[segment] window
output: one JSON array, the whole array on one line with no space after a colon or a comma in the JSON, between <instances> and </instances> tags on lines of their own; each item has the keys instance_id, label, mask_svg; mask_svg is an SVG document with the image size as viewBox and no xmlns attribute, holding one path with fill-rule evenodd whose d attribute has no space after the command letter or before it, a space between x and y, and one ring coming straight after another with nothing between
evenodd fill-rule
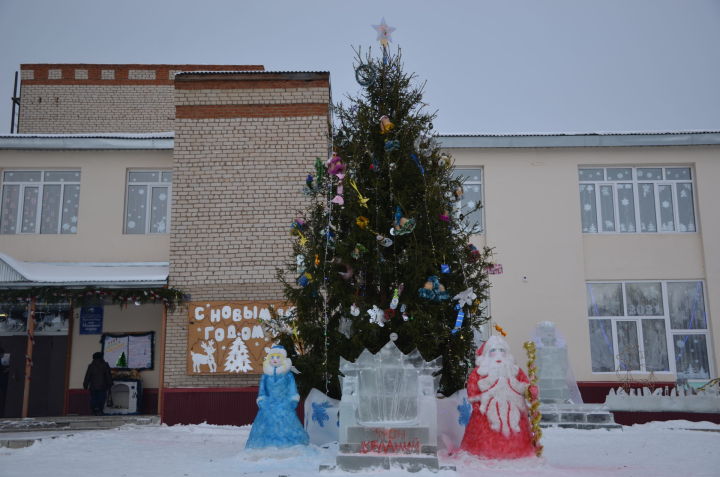
<instances>
[{"instance_id":1,"label":"window","mask_svg":"<svg viewBox=\"0 0 720 477\"><path fill-rule=\"evenodd\" d=\"M51 304L37 303L35 311L35 326L34 330L36 335L68 335L68 323L72 316L72 308L69 303L65 302ZM0 303L0 336L15 335L27 335L27 327L28 307L26 303Z\"/></svg>"},{"instance_id":2,"label":"window","mask_svg":"<svg viewBox=\"0 0 720 477\"><path fill-rule=\"evenodd\" d=\"M652 233L693 232L697 230L694 207L692 174L691 167L599 167L599 168L579 168L581 216L583 233Z\"/></svg>"},{"instance_id":3,"label":"window","mask_svg":"<svg viewBox=\"0 0 720 477\"><path fill-rule=\"evenodd\" d=\"M629 282L587 283L587 311L589 319L590 347L593 372L639 371L644 372L676 372L679 379L709 379L711 375L709 353L710 336L705 308L703 281L642 281Z\"/></svg>"},{"instance_id":4,"label":"window","mask_svg":"<svg viewBox=\"0 0 720 477\"><path fill-rule=\"evenodd\" d=\"M464 179L462 194L455 203L455 211L456 217L461 218L466 227L474 233L482 233L484 229L482 209L477 207L482 203L482 169L455 169L454 173L454 177L458 179Z\"/></svg>"},{"instance_id":5,"label":"window","mask_svg":"<svg viewBox=\"0 0 720 477\"><path fill-rule=\"evenodd\" d=\"M125 225L124 229L126 234L164 234L169 232L171 184L172 180L172 171L155 171L128 171L126 202Z\"/></svg>"},{"instance_id":6,"label":"window","mask_svg":"<svg viewBox=\"0 0 720 477\"><path fill-rule=\"evenodd\" d=\"M80 171L33 171L7 170L3 172L2 195L2 203L0 215L0 234L77 234L80 187Z\"/></svg>"}]
</instances>

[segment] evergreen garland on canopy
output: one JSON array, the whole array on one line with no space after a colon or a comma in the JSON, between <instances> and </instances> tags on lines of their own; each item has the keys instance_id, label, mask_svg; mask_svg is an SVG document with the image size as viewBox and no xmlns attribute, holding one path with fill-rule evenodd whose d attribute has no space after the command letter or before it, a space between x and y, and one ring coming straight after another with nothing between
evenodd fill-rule
<instances>
[{"instance_id":1,"label":"evergreen garland on canopy","mask_svg":"<svg viewBox=\"0 0 720 477\"><path fill-rule=\"evenodd\" d=\"M290 226L294 238L294 257L285 270L278 271L287 299L297 307L290 317L275 317L269 325L279 336L281 343L289 350L295 366L300 370L298 381L303 394L315 387L337 398L340 394L338 371L340 357L353 361L366 348L375 353L392 338L405 354L417 348L426 360L443 357L441 392L448 395L462 388L474 361L474 332L487 318L482 315L486 294L490 249L479 250L469 242L474 229L462 220L475 209L456 207L462 195L463 178L455 178L451 156L441 152L431 133L434 114L426 112L422 97L424 85L418 85L413 75L404 73L399 50L392 54L383 46L381 58L357 54L356 77L363 89L360 95L335 106L335 130L333 138L333 156L328 160L316 160L313 173L304 180L309 205Z\"/></svg>"}]
</instances>

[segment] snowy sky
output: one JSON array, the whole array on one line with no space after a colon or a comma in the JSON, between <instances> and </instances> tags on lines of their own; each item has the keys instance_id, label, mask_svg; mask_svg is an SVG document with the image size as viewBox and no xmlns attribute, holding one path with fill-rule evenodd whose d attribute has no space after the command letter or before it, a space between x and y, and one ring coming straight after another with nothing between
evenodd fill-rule
<instances>
[{"instance_id":1,"label":"snowy sky","mask_svg":"<svg viewBox=\"0 0 720 477\"><path fill-rule=\"evenodd\" d=\"M406 69L426 81L426 102L440 114L434 124L439 133L486 133L720 130L720 0L458 0L454 1L398 0L389 1L295 0L242 1L238 0L0 0L0 134L9 133L13 75L21 63L145 63L264 64L268 70L330 70L334 101L357 89L352 68L353 46L377 46L373 27L384 16L388 24L397 28L393 35L394 45L402 46Z\"/></svg>"}]
</instances>

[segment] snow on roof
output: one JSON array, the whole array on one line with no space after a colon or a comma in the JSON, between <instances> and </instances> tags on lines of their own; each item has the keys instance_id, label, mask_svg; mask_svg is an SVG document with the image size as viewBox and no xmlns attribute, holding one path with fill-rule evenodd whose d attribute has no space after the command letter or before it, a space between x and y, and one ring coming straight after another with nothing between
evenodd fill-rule
<instances>
[{"instance_id":1,"label":"snow on roof","mask_svg":"<svg viewBox=\"0 0 720 477\"><path fill-rule=\"evenodd\" d=\"M634 146L679 146L720 145L720 131L668 131L666 132L607 132L573 133L523 133L501 134L440 134L435 137L443 148L530 148L553 147L611 147Z\"/></svg>"},{"instance_id":2,"label":"snow on roof","mask_svg":"<svg viewBox=\"0 0 720 477\"><path fill-rule=\"evenodd\" d=\"M167 283L169 268L168 262L105 262L101 263L91 262L26 262L17 260L6 254L0 253L0 286L7 287L67 285L72 286L145 286L149 285L162 286Z\"/></svg>"},{"instance_id":3,"label":"snow on roof","mask_svg":"<svg viewBox=\"0 0 720 477\"><path fill-rule=\"evenodd\" d=\"M99 133L77 134L22 134L0 135L0 149L72 149L76 150L105 149L111 150L126 149L149 149L172 150L174 146L174 132L161 132L159 133Z\"/></svg>"}]
</instances>

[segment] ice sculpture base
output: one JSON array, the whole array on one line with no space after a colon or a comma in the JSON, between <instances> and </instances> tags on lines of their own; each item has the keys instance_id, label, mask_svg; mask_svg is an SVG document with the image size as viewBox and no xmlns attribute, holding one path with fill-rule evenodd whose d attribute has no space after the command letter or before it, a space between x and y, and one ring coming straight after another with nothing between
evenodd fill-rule
<instances>
[{"instance_id":1,"label":"ice sculpture base","mask_svg":"<svg viewBox=\"0 0 720 477\"><path fill-rule=\"evenodd\" d=\"M410 471L423 469L438 470L437 446L430 439L431 430L426 427L378 427L352 426L347 428L347 441L341 444L336 460L337 465L341 470L350 471L356 471L373 467L388 468L392 466L398 466Z\"/></svg>"}]
</instances>

